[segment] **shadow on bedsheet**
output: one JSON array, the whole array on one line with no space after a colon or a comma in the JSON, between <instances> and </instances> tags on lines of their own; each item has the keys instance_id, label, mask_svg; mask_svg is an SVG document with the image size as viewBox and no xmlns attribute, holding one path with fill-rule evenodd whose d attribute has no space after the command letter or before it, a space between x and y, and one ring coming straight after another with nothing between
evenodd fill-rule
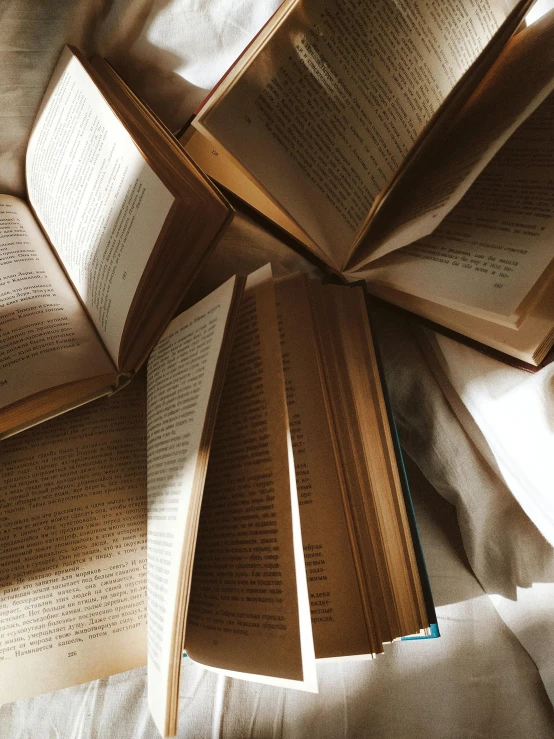
<instances>
[{"instance_id":1,"label":"shadow on bedsheet","mask_svg":"<svg viewBox=\"0 0 554 739\"><path fill-rule=\"evenodd\" d=\"M136 0L132 3L115 0L103 4L87 4L83 6L82 17L78 23L78 44L89 56L95 53L108 59L127 84L145 101L172 131L179 130L206 96L207 90L190 83L178 72L194 61L184 43L177 54L152 42L153 30L158 18L169 8L176 14L174 25L165 19L169 37L173 27L188 27L185 15L187 11L172 0ZM91 28L95 29L94 33L90 33Z\"/></svg>"},{"instance_id":2,"label":"shadow on bedsheet","mask_svg":"<svg viewBox=\"0 0 554 739\"><path fill-rule=\"evenodd\" d=\"M455 507L465 553L475 575L487 593L497 594L516 600L517 587L528 588L534 583L554 583L554 551L524 512L502 479L493 470L467 434L447 401L420 348L408 322L384 310L377 326L378 336L389 392L402 446L437 492Z\"/></svg>"},{"instance_id":3,"label":"shadow on bedsheet","mask_svg":"<svg viewBox=\"0 0 554 739\"><path fill-rule=\"evenodd\" d=\"M54 3L33 0L0 3L0 53L1 57L0 98L2 105L0 112L0 192L23 197L25 193L24 161L27 143L35 116L64 44L74 44L88 56L95 54L107 56L128 83L152 108L171 130L177 130L188 120L208 91L184 79L178 72L194 62L194 53L187 52L185 45L176 54L161 48L150 41L151 29L164 10L177 4L170 0L58 0ZM190 25L181 7L181 15L176 17L176 23L167 22L167 27L174 40Z\"/></svg>"},{"instance_id":4,"label":"shadow on bedsheet","mask_svg":"<svg viewBox=\"0 0 554 739\"><path fill-rule=\"evenodd\" d=\"M465 552L454 507L440 496L436 492L411 458L405 454L404 459L420 537L432 589L434 605L438 607L475 598L483 594L483 590L474 576ZM444 543L448 542L448 553L445 558Z\"/></svg>"}]
</instances>

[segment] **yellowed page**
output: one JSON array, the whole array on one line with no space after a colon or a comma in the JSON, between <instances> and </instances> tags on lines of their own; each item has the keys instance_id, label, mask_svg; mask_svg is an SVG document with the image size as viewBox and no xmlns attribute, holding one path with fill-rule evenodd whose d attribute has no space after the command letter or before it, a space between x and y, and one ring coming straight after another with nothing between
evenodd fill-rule
<instances>
[{"instance_id":1,"label":"yellowed page","mask_svg":"<svg viewBox=\"0 0 554 739\"><path fill-rule=\"evenodd\" d=\"M353 493L360 484L361 499L351 498L355 523L362 535L358 541L363 560L368 560L372 550L382 550L378 560L379 582L370 583L370 599L376 594L375 604L385 608L391 635L382 641L416 633L428 625L393 442L363 290L358 286L347 290L342 286L330 285L325 287L328 321L338 329L333 338L335 345L335 359L346 416L345 434L349 439L353 457L349 465L346 456L345 474ZM383 602L379 605L379 588Z\"/></svg>"},{"instance_id":2,"label":"yellowed page","mask_svg":"<svg viewBox=\"0 0 554 739\"><path fill-rule=\"evenodd\" d=\"M415 141L451 89L479 54L505 17L504 4L498 0L463 0L452 2L437 0L388 0L360 3L349 0L304 0L298 4L232 87L200 119L200 125L209 130L260 182L335 263L343 264L376 196L399 167Z\"/></svg>"},{"instance_id":3,"label":"yellowed page","mask_svg":"<svg viewBox=\"0 0 554 739\"><path fill-rule=\"evenodd\" d=\"M528 363L536 365L540 364L554 343L554 290L552 284L544 289L537 303L518 327L510 327L486 320L481 317L472 316L448 306L438 306L432 301L417 297L378 282L367 282L368 291L375 296L398 306L492 348Z\"/></svg>"},{"instance_id":4,"label":"yellowed page","mask_svg":"<svg viewBox=\"0 0 554 739\"><path fill-rule=\"evenodd\" d=\"M0 409L42 391L70 382L111 373L115 374L115 367L101 343L92 325L26 204L12 196L0 196Z\"/></svg>"},{"instance_id":5,"label":"yellowed page","mask_svg":"<svg viewBox=\"0 0 554 739\"><path fill-rule=\"evenodd\" d=\"M249 173L208 132L201 132L188 129L192 134L183 143L187 152L201 169L218 183L240 197L243 201L268 218L301 242L311 251L324 261L331 262L329 256L323 251L308 236L282 209ZM339 265L330 265L338 270Z\"/></svg>"},{"instance_id":6,"label":"yellowed page","mask_svg":"<svg viewBox=\"0 0 554 739\"><path fill-rule=\"evenodd\" d=\"M65 47L38 113L27 150L26 171L29 200L94 322L115 363L125 322L140 279L175 198L154 172L77 58Z\"/></svg>"},{"instance_id":7,"label":"yellowed page","mask_svg":"<svg viewBox=\"0 0 554 739\"><path fill-rule=\"evenodd\" d=\"M337 464L320 376L305 276L298 275L277 282L276 289L283 363L299 500L305 562L309 590L316 659L348 655L369 654L371 650L350 543L350 537L345 517L342 486Z\"/></svg>"},{"instance_id":8,"label":"yellowed page","mask_svg":"<svg viewBox=\"0 0 554 739\"><path fill-rule=\"evenodd\" d=\"M145 390L142 377L109 399L101 400L2 442L0 456L0 702L7 702L84 682L140 666L146 663L146 477Z\"/></svg>"},{"instance_id":9,"label":"yellowed page","mask_svg":"<svg viewBox=\"0 0 554 739\"><path fill-rule=\"evenodd\" d=\"M192 659L233 676L304 690L316 690L315 661L296 487L285 395L274 292L270 268L266 266L249 277L239 316L236 334L216 424L200 522L184 647Z\"/></svg>"},{"instance_id":10,"label":"yellowed page","mask_svg":"<svg viewBox=\"0 0 554 739\"><path fill-rule=\"evenodd\" d=\"M211 432L215 417L215 409L209 409L217 395L213 385L221 387L221 353L237 280L232 278L193 307L173 320L153 351L148 366L148 695L150 713L163 736L175 731L179 671L183 648L183 634L190 584L190 576Z\"/></svg>"},{"instance_id":11,"label":"yellowed page","mask_svg":"<svg viewBox=\"0 0 554 739\"><path fill-rule=\"evenodd\" d=\"M461 199L484 168L518 128L548 96L554 88L554 57L551 52L554 44L554 9L543 17L511 38L465 105L443 141L431 143L419 153L399 183L382 202L370 225L367 233L346 267L350 271L361 271L368 262L409 244L432 232Z\"/></svg>"},{"instance_id":12,"label":"yellowed page","mask_svg":"<svg viewBox=\"0 0 554 739\"><path fill-rule=\"evenodd\" d=\"M552 177L554 166L554 92L535 111L518 129L480 175L467 194L432 234L378 261L363 275L366 280L386 284L422 298L431 298L435 303L460 309L508 326L518 325L525 312L520 307L554 257L554 184Z\"/></svg>"}]
</instances>

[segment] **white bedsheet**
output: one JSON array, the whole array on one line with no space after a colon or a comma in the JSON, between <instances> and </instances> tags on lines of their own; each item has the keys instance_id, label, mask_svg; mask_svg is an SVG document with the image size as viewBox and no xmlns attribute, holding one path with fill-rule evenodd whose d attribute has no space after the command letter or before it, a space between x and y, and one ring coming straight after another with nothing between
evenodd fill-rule
<instances>
[{"instance_id":1,"label":"white bedsheet","mask_svg":"<svg viewBox=\"0 0 554 739\"><path fill-rule=\"evenodd\" d=\"M553 616L549 599L554 580L552 547L536 527L548 535L543 519L534 517L500 469L499 450L492 441L497 421L483 410L482 399L468 390L463 378L482 378L484 370L474 353L458 353L439 342L440 354L416 339L413 328L392 319L382 322L382 350L403 445L436 490L418 476L413 492L442 634L440 639L391 645L385 655L372 662L322 666L320 696L311 696L214 677L185 659L182 672L179 737L361 737L425 739L451 737L554 737L554 714L545 686L553 699ZM176 129L188 118L208 90L277 5L275 0L0 0L0 192L24 193L23 158L32 119L64 42L106 55L171 128ZM144 669L0 708L0 738L13 739L59 737L65 739L139 739L157 736L146 707ZM232 271L235 251L257 236L249 223L239 221L213 257ZM277 249L270 241L250 251L249 264L256 266ZM532 381L552 402L552 382L543 382L544 375ZM290 266L300 261L281 249L281 259ZM539 412L552 406L538 403ZM526 469L516 450L519 468ZM543 428L553 428L552 416Z\"/></svg>"},{"instance_id":2,"label":"white bedsheet","mask_svg":"<svg viewBox=\"0 0 554 739\"><path fill-rule=\"evenodd\" d=\"M482 494L472 500L468 495L463 505L471 504L472 514L462 532L467 551L475 550L473 569L501 615L536 662L550 698L554 704L554 482L552 477L554 448L554 362L535 374L528 374L501 363L441 335L423 330L420 334L421 344L434 373L464 430L479 450L484 468L488 465L496 486L492 503ZM479 542L479 529L482 521L488 522L484 528L487 539Z\"/></svg>"}]
</instances>

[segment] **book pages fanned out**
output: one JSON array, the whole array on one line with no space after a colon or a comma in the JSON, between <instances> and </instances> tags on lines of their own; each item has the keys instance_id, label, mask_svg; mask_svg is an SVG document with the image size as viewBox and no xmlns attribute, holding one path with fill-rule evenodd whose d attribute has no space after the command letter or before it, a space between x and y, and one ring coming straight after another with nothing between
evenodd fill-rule
<instances>
[{"instance_id":1,"label":"book pages fanned out","mask_svg":"<svg viewBox=\"0 0 554 739\"><path fill-rule=\"evenodd\" d=\"M384 644L410 634L429 635L434 616L428 606L428 585L409 520L362 287L324 285L299 273L274 281L269 264L245 278L233 277L172 321L158 342L148 362L148 371L110 399L79 409L5 442L0 449L4 511L0 526L1 651L2 699L11 700L148 664L148 701L153 718L163 737L176 734L182 651L202 666L230 677L317 693L316 660L370 659L384 650Z\"/></svg>"},{"instance_id":2,"label":"book pages fanned out","mask_svg":"<svg viewBox=\"0 0 554 739\"><path fill-rule=\"evenodd\" d=\"M351 2L339 0L292 0L285 2L205 101L183 138L188 152L209 175L287 233L291 243L307 248L328 270L352 282L363 278L372 294L528 365L540 364L554 340L554 310L549 296L552 276L550 179L552 172L548 99L553 89L554 10L529 24L521 23L532 2L474 2Z\"/></svg>"}]
</instances>

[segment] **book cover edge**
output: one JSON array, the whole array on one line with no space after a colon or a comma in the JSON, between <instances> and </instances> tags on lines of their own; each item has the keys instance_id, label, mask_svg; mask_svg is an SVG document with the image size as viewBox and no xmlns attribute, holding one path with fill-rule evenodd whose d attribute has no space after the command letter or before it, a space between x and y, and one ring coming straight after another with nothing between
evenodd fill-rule
<instances>
[{"instance_id":1,"label":"book cover edge","mask_svg":"<svg viewBox=\"0 0 554 739\"><path fill-rule=\"evenodd\" d=\"M383 392L384 401L390 426L395 458L399 473L406 510L418 569L426 612L429 622L429 634L421 634L401 637L401 641L406 641L441 637L432 594L430 582L416 519L409 481L405 466L397 428L389 395L379 343L378 330L375 326L375 320L365 281L351 283L352 286L361 286L364 294L368 317L373 339L376 359Z\"/></svg>"}]
</instances>

